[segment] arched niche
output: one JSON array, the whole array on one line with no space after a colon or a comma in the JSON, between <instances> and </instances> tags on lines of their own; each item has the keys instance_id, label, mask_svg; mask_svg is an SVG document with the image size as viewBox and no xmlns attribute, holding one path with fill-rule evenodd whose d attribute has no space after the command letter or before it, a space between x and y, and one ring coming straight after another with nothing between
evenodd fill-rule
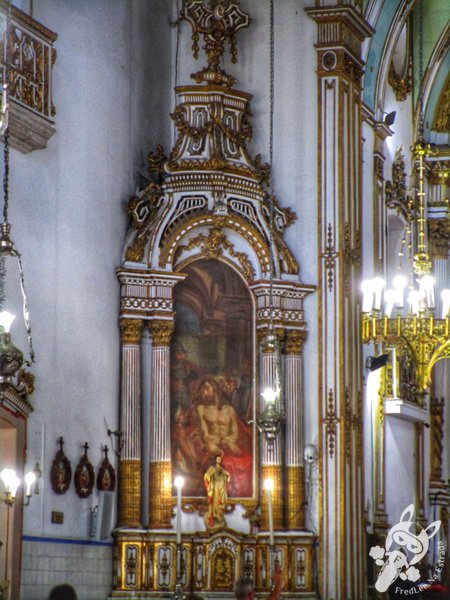
<instances>
[{"instance_id":1,"label":"arched niche","mask_svg":"<svg viewBox=\"0 0 450 600\"><path fill-rule=\"evenodd\" d=\"M255 431L249 422L254 416L255 329L254 322L254 301L246 283L236 270L223 261L215 259L199 258L184 266L182 271L187 277L174 288L174 332L172 337L170 358L172 467L175 472L183 475L185 480L184 494L191 497L206 497L203 475L218 453L222 453L224 466L231 476L228 492L230 498L251 498L254 494L254 465Z\"/></svg>"}]
</instances>

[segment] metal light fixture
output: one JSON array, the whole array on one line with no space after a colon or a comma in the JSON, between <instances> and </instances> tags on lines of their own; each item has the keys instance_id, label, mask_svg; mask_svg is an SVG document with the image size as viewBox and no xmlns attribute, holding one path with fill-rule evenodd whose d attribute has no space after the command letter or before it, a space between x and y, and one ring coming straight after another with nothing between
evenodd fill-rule
<instances>
[{"instance_id":1,"label":"metal light fixture","mask_svg":"<svg viewBox=\"0 0 450 600\"><path fill-rule=\"evenodd\" d=\"M8 598L9 583L8 574L9 542L10 536L9 532L10 528L10 512L16 501L17 490L22 483L14 470L9 468L5 468L0 473L0 479L4 488L4 492L0 494L0 501L6 504L7 508L5 546L5 554L4 577L0 584L0 593L6 595L3 597ZM31 471L26 474L24 479L25 487L25 496L26 500L23 502L23 506L28 506L32 495L32 487L36 479L35 472Z\"/></svg>"},{"instance_id":2,"label":"metal light fixture","mask_svg":"<svg viewBox=\"0 0 450 600\"><path fill-rule=\"evenodd\" d=\"M281 384L281 361L279 340L274 330L274 305L273 282L275 270L274 231L274 201L273 178L271 174L270 189L267 200L269 204L269 242L271 259L269 297L269 320L267 334L263 343L263 352L274 354L274 368L273 387L267 387L261 394L263 400L261 409L256 419L256 424L259 430L265 437L269 450L271 450L285 420ZM274 102L274 29L273 0L271 0L270 5L270 111L269 134L269 164L273 166L273 124Z\"/></svg>"},{"instance_id":3,"label":"metal light fixture","mask_svg":"<svg viewBox=\"0 0 450 600\"><path fill-rule=\"evenodd\" d=\"M11 30L11 3L9 3L4 39L5 67L3 75L2 92L2 104L0 114L0 132L3 136L4 141L3 204L3 221L0 226L0 376L0 384L5 383L14 385L12 378L16 375L24 363L31 364L34 360L34 353L31 336L31 329L21 256L10 236L11 226L8 220L9 198L9 156L10 152L9 133L9 113L10 107L9 98L12 75L10 54L12 41ZM10 328L15 316L4 310L6 295L6 284L7 274L12 277L13 267L6 263L11 263L10 258L17 264L22 301L23 315L28 342L30 361L24 361L22 352L11 343Z\"/></svg>"},{"instance_id":4,"label":"metal light fixture","mask_svg":"<svg viewBox=\"0 0 450 600\"><path fill-rule=\"evenodd\" d=\"M440 307L435 304L435 281L431 274L432 264L426 242L425 159L431 152L430 146L424 143L423 136L424 111L423 106L423 10L421 1L419 7L420 11L419 42L419 75L420 79L419 98L420 121L418 139L411 149L418 180L416 195L417 199L417 207L411 209L411 219L408 225L408 245L410 252L409 292L407 298L408 307L405 307L405 289L408 285L408 279L400 274L393 281L393 288L384 292L384 308L382 304L384 281L380 278L363 282L363 314L362 333L364 343L381 342L393 351L393 359L406 355L411 359L415 368L415 376L418 389L424 391L430 385L432 368L438 360L450 357L450 289L444 289L441 293Z\"/></svg>"}]
</instances>

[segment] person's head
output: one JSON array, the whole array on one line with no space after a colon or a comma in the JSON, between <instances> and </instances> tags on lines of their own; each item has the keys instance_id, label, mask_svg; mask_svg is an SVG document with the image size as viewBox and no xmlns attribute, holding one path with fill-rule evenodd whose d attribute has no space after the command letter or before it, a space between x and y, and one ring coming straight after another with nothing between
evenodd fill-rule
<instances>
[{"instance_id":1,"label":"person's head","mask_svg":"<svg viewBox=\"0 0 450 600\"><path fill-rule=\"evenodd\" d=\"M200 383L199 388L199 402L206 404L221 404L222 397L220 388L216 380L212 377L204 377Z\"/></svg>"},{"instance_id":2,"label":"person's head","mask_svg":"<svg viewBox=\"0 0 450 600\"><path fill-rule=\"evenodd\" d=\"M254 587L254 583L252 579L244 576L242 576L235 582L234 591L237 600L253 600L255 594Z\"/></svg>"},{"instance_id":3,"label":"person's head","mask_svg":"<svg viewBox=\"0 0 450 600\"><path fill-rule=\"evenodd\" d=\"M217 453L215 456L215 461L217 465L221 465L223 461L223 453Z\"/></svg>"},{"instance_id":4,"label":"person's head","mask_svg":"<svg viewBox=\"0 0 450 600\"><path fill-rule=\"evenodd\" d=\"M54 587L51 591L48 600L77 600L77 596L75 591L71 585L67 584L62 584Z\"/></svg>"}]
</instances>

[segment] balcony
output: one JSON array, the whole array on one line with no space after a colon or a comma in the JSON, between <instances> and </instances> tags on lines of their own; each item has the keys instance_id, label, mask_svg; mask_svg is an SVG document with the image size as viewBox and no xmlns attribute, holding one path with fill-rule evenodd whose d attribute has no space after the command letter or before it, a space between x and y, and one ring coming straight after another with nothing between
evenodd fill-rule
<instances>
[{"instance_id":1,"label":"balcony","mask_svg":"<svg viewBox=\"0 0 450 600\"><path fill-rule=\"evenodd\" d=\"M10 145L23 153L45 148L49 139L56 131L53 119L56 113L52 98L52 71L56 56L56 51L53 45L57 38L57 34L51 31L20 10L12 6L9 42L10 60L10 108L9 119ZM3 81L5 77L6 31L8 5L3 1L0 5L0 25L2 36L0 47L0 75Z\"/></svg>"}]
</instances>

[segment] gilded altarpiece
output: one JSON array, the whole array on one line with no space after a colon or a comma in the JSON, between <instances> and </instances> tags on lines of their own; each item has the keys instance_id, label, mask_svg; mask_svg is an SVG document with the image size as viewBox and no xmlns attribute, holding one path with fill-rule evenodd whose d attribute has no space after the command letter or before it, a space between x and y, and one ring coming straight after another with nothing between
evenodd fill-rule
<instances>
[{"instance_id":1,"label":"gilded altarpiece","mask_svg":"<svg viewBox=\"0 0 450 600\"><path fill-rule=\"evenodd\" d=\"M130 223L118 275L121 285L120 322L122 335L120 427L123 434L119 473L119 520L115 530L114 583L112 598L157 597L174 591L177 581L183 593L196 592L219 597L232 592L235 579L242 574L254 577L258 591L270 589L273 563L282 564L285 574L285 591L291 597L313 598L314 535L304 530L304 486L302 412L303 345L308 335L302 301L315 288L299 281L299 265L284 241L284 230L297 217L270 195L270 169L259 157L251 158L246 146L252 135L249 94L234 89L234 79L220 67L225 42L230 44L233 63L236 58L236 32L251 22L236 2L204 2L186 1L181 16L192 24L195 57L200 33L205 39L208 65L192 76L197 83L176 88L177 104L172 116L179 136L168 156L160 145L149 157L150 183L129 202ZM270 449L255 426L262 387L272 384L275 356L262 345L270 323L282 345L286 425ZM204 517L208 506L204 475L219 454L229 477L223 525L210 529ZM274 549L269 552L267 495L261 492L262 479L269 474L274 478L273 504ZM177 499L172 479L184 475L181 517L181 546L176 545ZM215 435L218 416L232 436Z\"/></svg>"}]
</instances>

